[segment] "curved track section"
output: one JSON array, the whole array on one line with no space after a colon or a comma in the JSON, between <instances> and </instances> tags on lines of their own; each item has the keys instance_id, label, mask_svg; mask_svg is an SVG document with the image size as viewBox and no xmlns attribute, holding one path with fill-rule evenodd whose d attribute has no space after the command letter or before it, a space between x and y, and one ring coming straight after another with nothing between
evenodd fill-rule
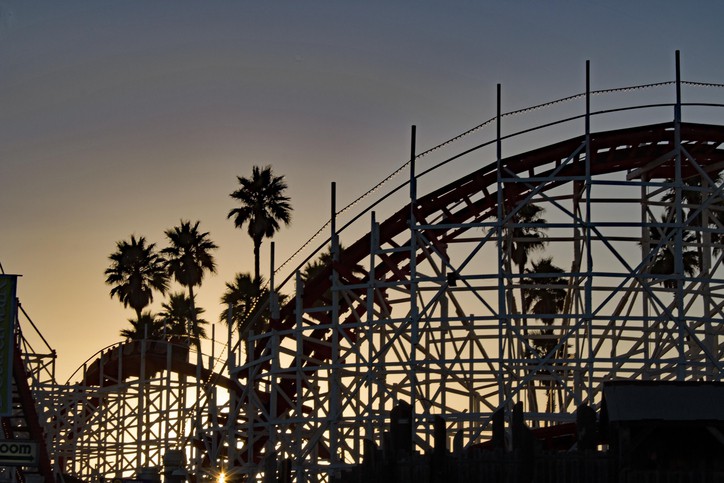
<instances>
[{"instance_id":1,"label":"curved track section","mask_svg":"<svg viewBox=\"0 0 724 483\"><path fill-rule=\"evenodd\" d=\"M224 416L217 406L218 391L223 394L223 400L228 400L228 394L241 391L237 383L204 367L201 355L191 351L188 344L156 340L139 340L115 345L102 351L83 367L80 383L57 387L55 396L56 402L55 416L48 426L55 442L54 452L60 468L66 473L86 481L96 481L99 476L106 478L134 478L141 467L162 467L164 454L171 449L185 449L194 474L199 475L212 471L212 459L221 444L211 435Z\"/></svg>"},{"instance_id":2,"label":"curved track section","mask_svg":"<svg viewBox=\"0 0 724 483\"><path fill-rule=\"evenodd\" d=\"M431 445L433 416L444 415L449 436L464 444L474 444L488 437L492 413L502 408L509 416L513 403L523 401L527 422L535 427L571 422L578 404L599 404L603 382L614 379L662 380L721 379L723 373L723 213L721 169L724 165L724 126L668 123L584 135L495 162L414 200L382 223L371 220L369 233L340 253L334 236L332 246L337 262L311 281L297 280L296 295L281 311L270 332L246 340L247 364L232 369L232 375L244 381L234 425L229 425L229 468L252 477L275 460L286 458L296 476L325 474L362 459L364 439L384 445L391 409L402 402L411 405L415 448L426 451ZM539 216L529 217L531 205Z\"/></svg>"}]
</instances>

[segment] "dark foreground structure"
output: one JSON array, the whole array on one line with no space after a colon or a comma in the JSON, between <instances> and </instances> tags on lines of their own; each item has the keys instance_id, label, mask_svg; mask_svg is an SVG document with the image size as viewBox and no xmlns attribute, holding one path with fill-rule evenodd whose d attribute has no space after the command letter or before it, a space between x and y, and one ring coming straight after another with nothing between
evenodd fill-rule
<instances>
[{"instance_id":1,"label":"dark foreground structure","mask_svg":"<svg viewBox=\"0 0 724 483\"><path fill-rule=\"evenodd\" d=\"M434 483L472 482L489 483L650 483L724 482L724 383L661 383L619 382L607 384L604 390L604 403L598 414L588 406L578 407L576 423L533 429L526 427L520 402L513 408L512 425L505 429L502 412L493 418L493 439L486 443L465 449L454 447L448 450L444 418L437 416L435 420L436 433L435 448L427 454L411 453L412 446L409 407L406 403L399 404L391 413L391 432L387 434L384 447L380 449L370 441L366 441L364 462L334 479L335 482ZM278 482L290 481L280 472Z\"/></svg>"}]
</instances>

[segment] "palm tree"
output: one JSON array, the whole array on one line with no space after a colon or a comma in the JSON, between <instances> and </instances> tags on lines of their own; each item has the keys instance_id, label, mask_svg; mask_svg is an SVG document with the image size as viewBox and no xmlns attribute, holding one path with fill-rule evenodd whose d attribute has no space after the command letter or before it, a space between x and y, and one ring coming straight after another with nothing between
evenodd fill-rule
<instances>
[{"instance_id":1,"label":"palm tree","mask_svg":"<svg viewBox=\"0 0 724 483\"><path fill-rule=\"evenodd\" d=\"M530 203L521 207L511 218L510 223L512 227L507 228L502 244L503 253L508 262L516 265L522 281L523 276L531 254L544 248L547 242L544 225L548 222L542 216L545 210L537 205ZM519 295L522 307L524 296L522 288ZM515 313L515 299L511 296L512 309ZM522 324L525 325L525 319Z\"/></svg>"},{"instance_id":2,"label":"palm tree","mask_svg":"<svg viewBox=\"0 0 724 483\"><path fill-rule=\"evenodd\" d=\"M661 245L650 262L648 273L658 275L672 275L676 273L675 264L673 227L661 227L651 226L649 229L649 241L650 247L653 251L661 242ZM691 249L684 249L682 253L683 270L686 275L693 276L700 270L701 264L701 258L698 249L695 248ZM686 232L683 237L684 244L696 244L696 235L691 232ZM676 288L677 283L675 279L670 278L663 280L663 286L671 289ZM666 223L668 216L663 214L660 223Z\"/></svg>"},{"instance_id":3,"label":"palm tree","mask_svg":"<svg viewBox=\"0 0 724 483\"><path fill-rule=\"evenodd\" d=\"M110 292L111 297L117 296L125 308L129 306L136 311L136 320L141 320L141 311L153 301L153 290L158 291L163 294L168 288L168 278L162 258L155 252L155 244L146 244L146 240L143 236L137 239L132 234L130 242L123 240L116 243L117 250L109 256L111 263L110 267L105 270L106 283L114 286Z\"/></svg>"},{"instance_id":4,"label":"palm tree","mask_svg":"<svg viewBox=\"0 0 724 483\"><path fill-rule=\"evenodd\" d=\"M166 260L166 267L168 274L184 287L188 287L188 299L191 306L189 312L190 316L193 317L193 326L189 333L199 335L202 329L199 325L198 314L195 304L194 286L200 286L206 271L216 273L216 266L212 251L218 248L211 240L208 232L200 232L198 228L200 224L199 220L192 226L190 221L181 220L180 225L165 231L166 236L171 245L161 251Z\"/></svg>"},{"instance_id":5,"label":"palm tree","mask_svg":"<svg viewBox=\"0 0 724 483\"><path fill-rule=\"evenodd\" d=\"M684 235L684 242L696 242L697 249L684 252L684 272L692 276L701 268L704 246L702 242L702 233L699 229L705 229L710 227L719 228L710 235L714 254L719 254L722 250L722 244L724 240L721 229L722 225L722 211L724 207L720 199L711 204L708 209L696 213L711 194L704 188L705 184L701 175L696 175L683 180L683 188L681 192L682 204L687 205L688 209L685 213L684 217L690 220L687 226L694 228ZM661 199L669 204L661 220L674 220L674 205L676 198L675 188L670 188ZM722 171L708 173L714 185L707 188L712 189L721 184L723 175ZM654 265L653 269L662 270L669 270L665 265L669 262L662 257ZM660 234L651 228L652 240L661 240ZM668 281L664 285L670 288L675 282ZM673 273L673 267L670 272L650 272L653 273ZM705 214L708 210L708 216L705 222ZM696 257L689 252L696 251ZM675 182L669 178L668 183ZM666 235L670 234L669 230Z\"/></svg>"},{"instance_id":6,"label":"palm tree","mask_svg":"<svg viewBox=\"0 0 724 483\"><path fill-rule=\"evenodd\" d=\"M537 315L540 321L547 326L552 326L554 322L553 315L562 313L564 307L566 295L566 280L557 275L565 272L552 263L552 257L546 257L532 264L532 268L525 271L529 276L523 279L523 312ZM552 329L546 328L540 332L541 337L532 339L534 347L538 350L541 357L545 356L557 343L556 339L549 337L553 335Z\"/></svg>"},{"instance_id":7,"label":"palm tree","mask_svg":"<svg viewBox=\"0 0 724 483\"><path fill-rule=\"evenodd\" d=\"M211 251L219 248L210 240L208 231L201 233L198 229L200 222L198 221L192 226L190 222L181 220L181 225L165 231L165 235L170 243L168 247L163 249L161 253L165 256L167 273L184 287L188 287L189 297L193 305L195 299L193 290L194 286L200 286L206 271L216 273L216 263Z\"/></svg>"},{"instance_id":8,"label":"palm tree","mask_svg":"<svg viewBox=\"0 0 724 483\"><path fill-rule=\"evenodd\" d=\"M331 266L333 259L332 248L330 245L327 250L319 255L317 259L308 263L304 267L302 271L302 279L307 282L318 276L324 269ZM357 276L361 277L366 276L363 265L357 264L352 267L352 273ZM340 244L339 249L340 254L346 250L344 246Z\"/></svg>"},{"instance_id":9,"label":"palm tree","mask_svg":"<svg viewBox=\"0 0 724 483\"><path fill-rule=\"evenodd\" d=\"M124 337L128 341L145 339L158 340L162 339L164 330L163 321L149 311L147 311L138 315L136 319L128 319L132 327L131 329L122 329L120 332L121 337Z\"/></svg>"},{"instance_id":10,"label":"palm tree","mask_svg":"<svg viewBox=\"0 0 724 483\"><path fill-rule=\"evenodd\" d=\"M702 177L697 175L687 178L683 180L683 188L681 192L682 204L688 205L688 211L685 216L687 218L693 217L692 222L688 225L696 227L703 227L703 211L694 217L694 214L710 195L705 189ZM671 188L662 196L662 201L668 202L667 214L673 210L673 205L676 199L675 188ZM723 173L720 171L708 173L714 185L721 185ZM722 203L716 203L712 205L712 211L711 216L716 216ZM673 184L674 180L668 178L667 183ZM715 188L716 186L709 186L709 190ZM713 220L709 220L709 224L713 224Z\"/></svg>"},{"instance_id":11,"label":"palm tree","mask_svg":"<svg viewBox=\"0 0 724 483\"><path fill-rule=\"evenodd\" d=\"M510 256L511 260L518 268L521 275L523 274L531 253L543 249L547 242L544 230L541 226L546 224L547 220L541 217L545 210L537 205L530 203L523 206L512 218L513 228L509 230L509 235L508 240L509 246L505 246L505 251L510 250Z\"/></svg>"},{"instance_id":12,"label":"palm tree","mask_svg":"<svg viewBox=\"0 0 724 483\"><path fill-rule=\"evenodd\" d=\"M280 228L280 221L289 226L291 219L292 208L285 193L287 186L283 176L274 176L270 165L265 167L253 166L251 178L237 177L241 187L229 195L242 205L229 211L227 218L233 218L235 227L242 228L246 223L248 235L252 238L254 246L254 256L255 260L254 273L254 279L260 279L260 247L264 237L271 238Z\"/></svg>"},{"instance_id":13,"label":"palm tree","mask_svg":"<svg viewBox=\"0 0 724 483\"><path fill-rule=\"evenodd\" d=\"M186 338L195 344L200 351L200 339L207 337L206 331L204 327L209 322L199 317L206 310L195 306L195 303L182 292L170 294L168 301L162 304L163 311L157 315L163 321L167 337L174 336Z\"/></svg>"},{"instance_id":14,"label":"palm tree","mask_svg":"<svg viewBox=\"0 0 724 483\"><path fill-rule=\"evenodd\" d=\"M316 278L332 266L333 258L332 249L330 245L327 250L322 253L313 261L306 264L302 270L301 276L304 282L307 283ZM311 307L320 307L330 305L332 301L332 287L330 286ZM362 279L367 275L362 264L356 264L351 267L352 276ZM349 301L340 297L338 308L340 314L345 312L350 308ZM321 322L329 316L329 312L313 312L309 315ZM339 248L341 260L345 248L340 244ZM327 274L332 275L330 270Z\"/></svg>"},{"instance_id":15,"label":"palm tree","mask_svg":"<svg viewBox=\"0 0 724 483\"><path fill-rule=\"evenodd\" d=\"M552 326L555 320L554 315L562 313L565 305L567 281L558 275L565 271L553 264L552 257L546 257L532 264L532 268L525 270L528 276L522 280L523 287L523 309L525 313L535 314L546 327L539 331L531 332L532 336L530 340L537 357L542 358L551 352L557 345L559 341ZM553 389L556 381L550 380L546 386L545 380L542 385L546 387L547 397L546 411L553 411L555 402ZM556 353L562 355L566 354L567 344Z\"/></svg>"},{"instance_id":16,"label":"palm tree","mask_svg":"<svg viewBox=\"0 0 724 483\"><path fill-rule=\"evenodd\" d=\"M221 300L225 307L232 306L231 322L236 328L241 339L252 329L265 328L270 318L270 311L267 302L269 298L269 290L263 286L264 282L262 278L254 279L247 273L237 273L233 283L226 282L226 290ZM219 321L229 324L228 310L224 310L220 314Z\"/></svg>"}]
</instances>

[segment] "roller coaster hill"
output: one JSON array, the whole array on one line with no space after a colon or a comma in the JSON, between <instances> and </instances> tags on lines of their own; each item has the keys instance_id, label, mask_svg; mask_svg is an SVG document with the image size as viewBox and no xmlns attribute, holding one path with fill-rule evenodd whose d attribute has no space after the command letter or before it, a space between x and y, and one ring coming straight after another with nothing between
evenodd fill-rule
<instances>
[{"instance_id":1,"label":"roller coaster hill","mask_svg":"<svg viewBox=\"0 0 724 483\"><path fill-rule=\"evenodd\" d=\"M587 63L585 92L526 109L504 112L499 85L495 117L432 149L419 152L413 127L410 160L355 202L338 210L333 184L329 222L295 256L307 258L294 269L272 264L271 292L288 294L282 305L272 296L270 324L255 321L243 337L230 328L223 348L204 355L186 343L140 339L99 350L66 385L54 381L54 353L45 343L32 347L28 341L34 326L22 309L16 331L13 414L2 419L5 438L38 442L38 466L11 466L2 471L8 479L99 482L116 478L200 482L224 478L230 481L553 481L557 482L724 481L724 363L724 204L722 176L724 165L723 85L681 79L677 52L674 81L592 91ZM330 246L332 263L307 280L300 268Z\"/></svg>"}]
</instances>

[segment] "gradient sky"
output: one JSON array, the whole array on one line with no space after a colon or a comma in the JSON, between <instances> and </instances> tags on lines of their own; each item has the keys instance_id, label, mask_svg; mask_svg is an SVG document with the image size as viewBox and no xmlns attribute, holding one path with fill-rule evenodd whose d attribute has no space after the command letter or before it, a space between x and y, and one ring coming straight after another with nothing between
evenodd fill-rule
<instances>
[{"instance_id":1,"label":"gradient sky","mask_svg":"<svg viewBox=\"0 0 724 483\"><path fill-rule=\"evenodd\" d=\"M272 165L276 173L286 175L294 209L292 226L277 235L277 260L284 260L329 218L329 183L336 180L341 207L407 161L410 124L417 124L420 149L432 146L495 115L495 83L502 83L506 111L582 92L585 59L591 59L594 89L674 79L674 51L680 48L685 79L724 83L724 2L635 1L576 2L292 1L277 2L183 1L0 1L0 263L6 273L21 274L18 293L24 307L58 354L58 378L63 381L98 349L118 341L134 312L109 296L103 273L117 241L138 234L163 247L163 232L183 219L198 220L217 245L218 274L207 278L197 294L209 320L217 320L224 286L238 271L253 271L252 241L225 216L234 205L228 194L237 188L236 175L248 176L253 165ZM262 266L268 276L268 242L264 242Z\"/></svg>"}]
</instances>

